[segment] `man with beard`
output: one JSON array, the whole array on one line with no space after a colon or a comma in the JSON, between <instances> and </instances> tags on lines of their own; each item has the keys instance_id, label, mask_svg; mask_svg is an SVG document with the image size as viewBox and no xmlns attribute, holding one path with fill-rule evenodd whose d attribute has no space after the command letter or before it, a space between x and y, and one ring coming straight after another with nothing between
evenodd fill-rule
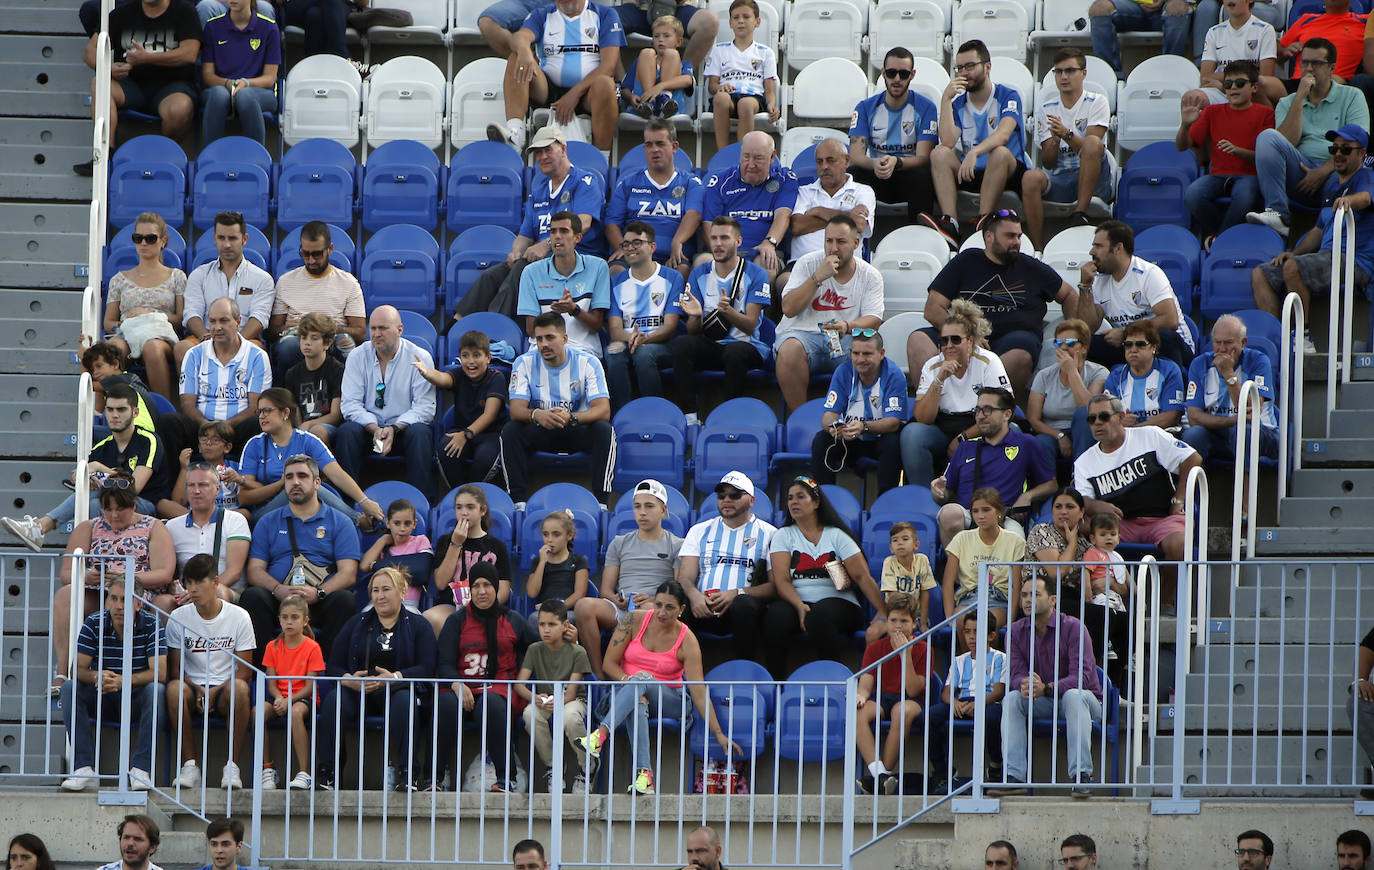
<instances>
[{"instance_id":1,"label":"man with beard","mask_svg":"<svg viewBox=\"0 0 1374 870\"><path fill-rule=\"evenodd\" d=\"M267 332L269 339L275 341L274 370L280 375L303 359L296 333L301 318L312 310L323 313L331 318L339 329L332 350L342 358L365 339L365 305L361 286L353 275L332 265L330 258L334 251L329 226L322 221L311 221L302 227L298 252L304 264L279 276Z\"/></svg>"},{"instance_id":2,"label":"man with beard","mask_svg":"<svg viewBox=\"0 0 1374 870\"><path fill-rule=\"evenodd\" d=\"M604 325L607 311L610 307L610 280L606 261L599 257L579 252L576 247L583 234L583 226L578 215L570 211L559 211L552 216L549 232L551 256L529 265L521 274L517 313L523 320L524 331L532 338L534 320L539 314L552 311L563 316L570 346L583 350L599 358L603 354L599 333Z\"/></svg>"},{"instance_id":3,"label":"man with beard","mask_svg":"<svg viewBox=\"0 0 1374 870\"><path fill-rule=\"evenodd\" d=\"M653 253L653 260L680 272L684 277L691 266L700 227L704 185L691 169L679 169L674 162L679 149L676 127L671 122L656 118L648 121L643 133L644 169L622 170L606 209L605 236L610 252L608 260L613 275L628 266L629 252L621 245L629 223L641 222L651 227L658 242ZM621 11L634 6L620 6Z\"/></svg>"},{"instance_id":4,"label":"man with beard","mask_svg":"<svg viewBox=\"0 0 1374 870\"><path fill-rule=\"evenodd\" d=\"M1157 265L1134 255L1134 233L1130 226L1116 219L1102 222L1095 232L1088 262L1081 265L1076 316L1096 332L1091 342L1088 359L1109 367L1124 363L1123 330L1128 324L1149 319L1159 333L1161 355L1175 362L1186 373L1196 350L1191 334L1183 320L1183 312L1166 275Z\"/></svg>"},{"instance_id":5,"label":"man with beard","mask_svg":"<svg viewBox=\"0 0 1374 870\"><path fill-rule=\"evenodd\" d=\"M712 827L703 825L690 833L687 838L686 851L690 863L681 870L727 870L721 861L723 848L717 833Z\"/></svg>"},{"instance_id":6,"label":"man with beard","mask_svg":"<svg viewBox=\"0 0 1374 870\"><path fill-rule=\"evenodd\" d=\"M346 360L341 390L341 408L345 421L334 435L334 452L342 469L355 481L360 480L363 461L369 455L405 456L407 480L415 484L432 503L438 495L434 471L434 448L432 423L436 412L436 389L411 363L420 361L426 370L433 367L431 353L403 337L403 327L398 310L389 304L376 307L370 318L371 338Z\"/></svg>"},{"instance_id":7,"label":"man with beard","mask_svg":"<svg viewBox=\"0 0 1374 870\"><path fill-rule=\"evenodd\" d=\"M910 90L914 64L914 54L902 47L894 47L885 55L883 69L885 90L857 103L850 128L850 171L855 180L872 187L877 197L885 202L907 204L908 224L918 223L920 213L932 207L934 196L931 174L930 155L937 141L939 110L928 98Z\"/></svg>"},{"instance_id":8,"label":"man with beard","mask_svg":"<svg viewBox=\"0 0 1374 870\"><path fill-rule=\"evenodd\" d=\"M258 643L254 664L260 663L262 650L277 633L277 609L289 595L300 595L310 607L310 624L326 656L338 631L356 611L353 589L360 556L358 537L351 518L319 501L320 474L316 461L305 454L289 457L283 471L283 482L290 504L265 514L254 529L247 571L249 586L239 601L250 616Z\"/></svg>"},{"instance_id":9,"label":"man with beard","mask_svg":"<svg viewBox=\"0 0 1374 870\"><path fill-rule=\"evenodd\" d=\"M216 571L217 593L225 600L235 603L245 587L244 572L252 537L247 519L239 511L217 506L220 481L215 467L203 460L189 464L185 473L185 486L189 508L189 513L165 521L176 551L178 572L196 554L209 553L217 559Z\"/></svg>"},{"instance_id":10,"label":"man with beard","mask_svg":"<svg viewBox=\"0 0 1374 870\"><path fill-rule=\"evenodd\" d=\"M741 229L740 255L761 267L772 281L784 264L778 250L790 225L790 219L797 199L798 187L795 174L777 161L773 138L766 132L754 131L742 137L739 166L709 177L703 199L702 220L708 224L720 215L728 216L737 221ZM707 260L698 256L698 265Z\"/></svg>"},{"instance_id":11,"label":"man with beard","mask_svg":"<svg viewBox=\"0 0 1374 870\"><path fill-rule=\"evenodd\" d=\"M971 248L955 255L931 282L923 315L931 327L913 332L907 342L910 371L919 372L936 351L936 343L953 299L965 298L979 306L992 327L988 345L999 356L1016 393L1024 396L1041 351L1043 326L1049 301L1059 302L1066 317L1073 317L1080 303L1078 294L1048 265L1035 258L1021 256L1022 231L1020 218L1015 211L1001 210L988 215L981 228L985 248Z\"/></svg>"},{"instance_id":12,"label":"man with beard","mask_svg":"<svg viewBox=\"0 0 1374 870\"><path fill-rule=\"evenodd\" d=\"M1357 829L1351 829L1340 834L1337 840L1337 870L1368 870L1371 848L1371 841L1367 834Z\"/></svg>"},{"instance_id":13,"label":"man with beard","mask_svg":"<svg viewBox=\"0 0 1374 870\"><path fill-rule=\"evenodd\" d=\"M1274 847L1272 839L1261 831L1252 829L1237 835L1237 845L1235 849L1238 870L1268 870L1273 860Z\"/></svg>"},{"instance_id":14,"label":"man with beard","mask_svg":"<svg viewBox=\"0 0 1374 870\"><path fill-rule=\"evenodd\" d=\"M1084 834L1076 833L1065 838L1061 843L1061 853L1060 864L1067 870L1097 870L1098 864L1095 841L1090 837Z\"/></svg>"},{"instance_id":15,"label":"man with beard","mask_svg":"<svg viewBox=\"0 0 1374 870\"><path fill-rule=\"evenodd\" d=\"M811 448L812 474L820 484L835 484L837 467L856 467L860 458L874 458L878 464L877 481L880 492L897 487L901 470L900 431L908 416L906 379L898 366L886 358L882 335L873 329L862 329L854 336L847 359L834 372L822 408L821 428L813 438Z\"/></svg>"},{"instance_id":16,"label":"man with beard","mask_svg":"<svg viewBox=\"0 0 1374 870\"><path fill-rule=\"evenodd\" d=\"M163 870L158 866L151 861L160 843L160 830L156 822L145 814L129 814L118 824L117 831L120 842L121 859L102 866L98 870Z\"/></svg>"}]
</instances>

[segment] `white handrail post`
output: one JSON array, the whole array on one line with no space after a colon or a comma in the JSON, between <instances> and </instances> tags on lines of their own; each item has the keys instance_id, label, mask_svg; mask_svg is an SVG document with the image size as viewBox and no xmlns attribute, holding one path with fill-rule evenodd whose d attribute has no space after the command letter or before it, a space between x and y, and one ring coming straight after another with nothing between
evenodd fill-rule
<instances>
[{"instance_id":1,"label":"white handrail post","mask_svg":"<svg viewBox=\"0 0 1374 870\"><path fill-rule=\"evenodd\" d=\"M1336 404L1338 353L1340 347L1338 338L1340 334L1339 319L1343 298L1340 287L1342 277L1341 260L1344 238L1346 212L1344 208L1333 211L1333 238L1331 256L1331 272L1333 285L1331 289L1329 314L1326 395L1328 409L1334 408ZM1330 437L1330 416L1328 412L1324 429L1325 436Z\"/></svg>"},{"instance_id":2,"label":"white handrail post","mask_svg":"<svg viewBox=\"0 0 1374 870\"><path fill-rule=\"evenodd\" d=\"M1257 485L1260 424L1259 420L1251 420L1250 407L1253 400L1257 413L1262 410L1264 400L1258 393L1256 383L1248 378L1240 387L1236 409L1237 413L1235 440L1232 531L1231 538L1232 586L1238 582L1238 563L1241 557L1241 536L1243 515L1247 542L1246 557L1252 557L1254 549L1254 533L1255 489Z\"/></svg>"},{"instance_id":3,"label":"white handrail post","mask_svg":"<svg viewBox=\"0 0 1374 870\"><path fill-rule=\"evenodd\" d=\"M1303 379L1305 375L1305 355L1302 344L1294 337L1305 335L1305 312L1297 293L1288 293L1283 302L1281 324L1280 383L1279 410L1283 415L1280 432L1276 510L1288 493L1288 475L1302 467L1303 398ZM1292 439L1293 447L1290 466L1288 426L1289 419L1292 423Z\"/></svg>"},{"instance_id":4,"label":"white handrail post","mask_svg":"<svg viewBox=\"0 0 1374 870\"><path fill-rule=\"evenodd\" d=\"M1132 618L1135 625L1133 667L1131 685L1133 698L1138 699L1132 719L1133 750L1132 755L1132 777L1143 762L1143 748L1142 744L1145 716L1155 717L1156 699L1145 690L1145 643L1146 615L1148 607L1147 581L1150 574L1154 573L1157 581L1157 572L1152 572L1152 565L1156 560L1152 554L1145 554L1136 570L1136 582L1133 589Z\"/></svg>"},{"instance_id":5,"label":"white handrail post","mask_svg":"<svg viewBox=\"0 0 1374 870\"><path fill-rule=\"evenodd\" d=\"M1196 645L1200 648L1206 646L1206 624L1208 605L1206 536L1209 525L1210 512L1208 479L1202 465L1190 470L1185 483L1185 549L1178 573L1179 578L1188 577L1185 588L1180 590L1177 599L1179 609L1177 619L1183 620L1184 604L1191 586L1195 582L1197 601L1196 608L1198 620ZM1192 559L1191 554L1194 545L1199 545L1201 559ZM1184 658L1184 651L1176 651L1176 657ZM1200 514L1201 520L1200 526L1198 520Z\"/></svg>"},{"instance_id":6,"label":"white handrail post","mask_svg":"<svg viewBox=\"0 0 1374 870\"><path fill-rule=\"evenodd\" d=\"M1341 235L1339 226L1333 236L1333 254L1336 249L1335 238L1340 237L1341 266L1340 277L1343 282L1343 310L1341 344L1343 365L1342 369L1341 384L1349 384L1353 374L1353 356L1352 352L1354 311L1355 221L1347 209L1345 210L1347 219L1343 228L1345 232ZM1333 281L1337 274L1333 268ZM1334 402L1330 407L1334 409Z\"/></svg>"}]
</instances>

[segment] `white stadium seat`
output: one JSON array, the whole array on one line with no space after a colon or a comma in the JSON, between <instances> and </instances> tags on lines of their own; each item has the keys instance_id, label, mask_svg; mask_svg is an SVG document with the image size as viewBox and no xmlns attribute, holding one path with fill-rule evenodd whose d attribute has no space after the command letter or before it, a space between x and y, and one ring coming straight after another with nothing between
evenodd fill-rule
<instances>
[{"instance_id":1,"label":"white stadium seat","mask_svg":"<svg viewBox=\"0 0 1374 870\"><path fill-rule=\"evenodd\" d=\"M942 63L926 57L916 56L914 60L913 73L910 88L930 100L938 109L944 89L948 86L950 74ZM880 79L878 85L879 89L886 86Z\"/></svg>"},{"instance_id":2,"label":"white stadium seat","mask_svg":"<svg viewBox=\"0 0 1374 870\"><path fill-rule=\"evenodd\" d=\"M1028 35L1033 24L1033 15L1019 0L963 0L955 10L952 26L952 42L955 51L962 42L975 38L983 40L991 56L1005 56L1025 60Z\"/></svg>"},{"instance_id":3,"label":"white stadium seat","mask_svg":"<svg viewBox=\"0 0 1374 870\"><path fill-rule=\"evenodd\" d=\"M884 276L884 291L885 309L888 314L923 311L930 283L951 257L948 244L944 237L934 230L923 226L903 226L885 236L873 255L872 264Z\"/></svg>"},{"instance_id":4,"label":"white stadium seat","mask_svg":"<svg viewBox=\"0 0 1374 870\"><path fill-rule=\"evenodd\" d=\"M304 58L294 63L287 77L283 92L282 135L288 146L307 139L318 137L331 139L351 148L359 142L362 83L358 72L347 59L332 55L322 54Z\"/></svg>"},{"instance_id":5,"label":"white stadium seat","mask_svg":"<svg viewBox=\"0 0 1374 870\"><path fill-rule=\"evenodd\" d=\"M881 72L886 52L896 46L906 47L918 58L928 58L943 63L949 48L949 36L952 14L951 4L945 0L880 0L871 12L868 33L869 69Z\"/></svg>"},{"instance_id":6,"label":"white stadium seat","mask_svg":"<svg viewBox=\"0 0 1374 870\"><path fill-rule=\"evenodd\" d=\"M1086 57L1087 72L1084 83L1084 89L1102 94L1107 97L1110 111L1115 115L1117 95L1117 80L1110 66L1099 58L1090 55ZM1057 97L1057 89L1053 80L1054 76L1052 69L1047 70L1041 82L1036 104L1035 115L1040 116L1040 107L1046 102Z\"/></svg>"},{"instance_id":7,"label":"white stadium seat","mask_svg":"<svg viewBox=\"0 0 1374 870\"><path fill-rule=\"evenodd\" d=\"M442 45L446 43L446 31L450 22L449 3L455 0L384 0L387 8L410 12L413 20L412 25L400 27L374 26L367 30L367 43L369 60L372 46L379 44L407 44Z\"/></svg>"},{"instance_id":8,"label":"white stadium seat","mask_svg":"<svg viewBox=\"0 0 1374 870\"><path fill-rule=\"evenodd\" d=\"M490 122L502 125L506 122L503 89L506 61L498 58L482 58L467 62L453 79L449 109L450 139L453 146L458 149L472 142L486 139L485 129Z\"/></svg>"},{"instance_id":9,"label":"white stadium seat","mask_svg":"<svg viewBox=\"0 0 1374 870\"><path fill-rule=\"evenodd\" d=\"M911 333L929 326L922 313L918 311L901 313L888 316L879 328L879 332L883 339L886 358L896 363L903 373L909 375L909 360L906 350L906 343Z\"/></svg>"},{"instance_id":10,"label":"white stadium seat","mask_svg":"<svg viewBox=\"0 0 1374 870\"><path fill-rule=\"evenodd\" d=\"M1089 253L1096 230L1093 226L1077 226L1068 228L1060 232L1047 242L1041 257L1042 261L1054 268L1066 282L1073 286L1081 281L1080 267L1089 260Z\"/></svg>"},{"instance_id":11,"label":"white stadium seat","mask_svg":"<svg viewBox=\"0 0 1374 870\"><path fill-rule=\"evenodd\" d=\"M1119 86L1117 105L1117 140L1118 156L1121 150L1135 151L1152 142L1173 140L1179 124L1179 103L1184 93L1197 87L1199 72L1190 60L1172 55L1159 55L1147 59L1139 64Z\"/></svg>"},{"instance_id":12,"label":"white stadium seat","mask_svg":"<svg viewBox=\"0 0 1374 870\"><path fill-rule=\"evenodd\" d=\"M401 56L388 61L380 66L370 75L365 91L365 114L369 147L400 139L410 139L422 142L434 149L443 144L447 83L444 73L430 61L416 56Z\"/></svg>"},{"instance_id":13,"label":"white stadium seat","mask_svg":"<svg viewBox=\"0 0 1374 870\"><path fill-rule=\"evenodd\" d=\"M833 139L840 142L848 152L848 133L829 127L800 126L790 128L783 134L779 154L779 159L783 166L790 167L796 156L809 147L818 144L826 139Z\"/></svg>"},{"instance_id":14,"label":"white stadium seat","mask_svg":"<svg viewBox=\"0 0 1374 870\"><path fill-rule=\"evenodd\" d=\"M849 0L798 0L793 4L788 17L787 31L784 38L786 62L791 70L802 70L813 62L825 59L846 59L856 64L863 63L862 49L866 31L867 4L860 5Z\"/></svg>"},{"instance_id":15,"label":"white stadium seat","mask_svg":"<svg viewBox=\"0 0 1374 870\"><path fill-rule=\"evenodd\" d=\"M863 69L850 59L830 57L816 61L801 69L791 90L793 98L791 112L798 120L829 122L828 126L842 126L847 130L856 105L869 95L869 83Z\"/></svg>"}]
</instances>

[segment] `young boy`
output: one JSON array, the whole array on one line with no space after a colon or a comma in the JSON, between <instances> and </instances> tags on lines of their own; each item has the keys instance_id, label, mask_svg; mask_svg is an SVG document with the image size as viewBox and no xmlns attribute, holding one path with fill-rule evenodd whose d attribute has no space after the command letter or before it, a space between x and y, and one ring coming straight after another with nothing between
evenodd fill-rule
<instances>
[{"instance_id":1,"label":"young boy","mask_svg":"<svg viewBox=\"0 0 1374 870\"><path fill-rule=\"evenodd\" d=\"M1257 67L1250 61L1239 60L1226 63L1221 84L1226 94L1226 103L1201 108L1195 103L1182 103L1181 121L1174 144L1179 151L1192 149L1201 161L1210 163L1210 171L1192 182L1185 193L1185 201L1204 235L1212 235L1245 221L1247 212L1261 210L1263 200L1255 165L1255 146L1259 132L1274 127L1275 114L1272 108L1257 104L1253 100L1259 75ZM1229 205L1223 208L1221 198L1231 196Z\"/></svg>"},{"instance_id":2,"label":"young boy","mask_svg":"<svg viewBox=\"0 0 1374 870\"><path fill-rule=\"evenodd\" d=\"M890 593L902 593L911 595L918 608L917 612L918 634L929 631L929 593L937 586L926 554L917 552L920 545L918 532L912 523L900 520L889 528L890 555L883 560L880 589L886 601ZM883 637L888 629L883 617L877 617L866 631L866 642L871 643Z\"/></svg>"},{"instance_id":3,"label":"young boy","mask_svg":"<svg viewBox=\"0 0 1374 870\"><path fill-rule=\"evenodd\" d=\"M97 342L82 352L81 363L82 369L90 374L95 397L95 411L103 414L106 390L117 384L126 384L133 388L138 398L138 406L135 410L134 426L150 433L154 432L157 412L148 387L137 374L124 372L123 367L125 360L122 350L117 346L104 342ZM97 425L93 443L108 435L109 429Z\"/></svg>"},{"instance_id":4,"label":"young boy","mask_svg":"<svg viewBox=\"0 0 1374 870\"><path fill-rule=\"evenodd\" d=\"M655 20L652 27L653 48L643 49L629 69L621 85L621 96L624 103L646 120L652 117L671 118L679 113L693 89L693 66L679 55L684 36L683 23L675 15L664 15Z\"/></svg>"},{"instance_id":5,"label":"young boy","mask_svg":"<svg viewBox=\"0 0 1374 870\"><path fill-rule=\"evenodd\" d=\"M490 341L486 334L474 330L463 333L459 340L458 365L443 371L426 367L418 361L411 363L427 381L439 388L453 390L452 421L441 448L440 468L448 487L454 487L468 481L482 481L490 479L500 455L500 432L508 417L508 389L506 375L491 367ZM465 474L464 463L471 463Z\"/></svg>"},{"instance_id":6,"label":"young boy","mask_svg":"<svg viewBox=\"0 0 1374 870\"><path fill-rule=\"evenodd\" d=\"M1222 0L1227 20L1213 25L1206 31L1201 57L1199 90L1185 93L1183 103L1202 97L1209 104L1219 104L1228 101L1221 85L1222 75L1218 72L1230 61L1247 60L1256 64L1259 72L1259 85L1256 95L1256 101L1272 107L1288 93L1284 85L1275 75L1277 64L1277 36L1274 26L1253 14L1255 0Z\"/></svg>"},{"instance_id":7,"label":"young boy","mask_svg":"<svg viewBox=\"0 0 1374 870\"><path fill-rule=\"evenodd\" d=\"M754 127L755 114L767 110L771 121L776 121L780 116L777 98L779 83L774 49L754 41L754 34L760 23L759 9L755 0L733 0L729 10L729 23L734 36L733 41L718 43L713 47L704 64L707 91L712 97L714 126L717 149L723 149L729 144L730 118L733 113L738 117L738 138L742 140Z\"/></svg>"},{"instance_id":8,"label":"young boy","mask_svg":"<svg viewBox=\"0 0 1374 870\"><path fill-rule=\"evenodd\" d=\"M297 337L304 360L290 368L285 374L281 385L291 391L300 407L303 421L300 428L318 437L328 447L334 430L343 420L340 404L343 364L328 353L338 330L333 318L319 312L311 312L302 317L297 328Z\"/></svg>"},{"instance_id":9,"label":"young boy","mask_svg":"<svg viewBox=\"0 0 1374 870\"><path fill-rule=\"evenodd\" d=\"M586 773L586 754L578 739L586 735L587 700L580 684L582 676L592 670L583 646L566 639L571 628L566 607L562 601L547 598L538 606L537 619L540 641L533 644L527 650L514 687L515 693L529 702L522 713L523 720L539 757L548 768L546 779L548 790L552 791L555 781L551 724L555 700L553 682L566 681L562 699L564 716L564 733L575 754L578 772L571 788L573 794L587 794L587 776L595 774L595 767ZM532 691L526 682L533 677L539 680Z\"/></svg>"},{"instance_id":10,"label":"young boy","mask_svg":"<svg viewBox=\"0 0 1374 870\"><path fill-rule=\"evenodd\" d=\"M1094 515L1091 524L1091 536L1092 546L1084 554L1084 563L1095 563L1084 567L1091 585L1090 596L1092 604L1106 607L1113 612L1122 613L1126 611L1123 594L1129 594L1129 584L1124 559L1117 550L1120 541L1119 520L1116 516L1104 512Z\"/></svg>"},{"instance_id":11,"label":"young boy","mask_svg":"<svg viewBox=\"0 0 1374 870\"><path fill-rule=\"evenodd\" d=\"M888 615L886 636L868 644L864 653L858 687L857 746L867 770L860 775L859 785L864 794L896 795L900 789L900 778L889 771L899 764L903 742L916 716L921 713L930 666L928 645L923 640L914 643L900 661L890 659L873 667L879 660L908 643L912 639L917 620L917 605L910 593L896 592L886 596ZM876 725L895 720L901 724L888 728L880 759L877 750Z\"/></svg>"},{"instance_id":12,"label":"young boy","mask_svg":"<svg viewBox=\"0 0 1374 870\"><path fill-rule=\"evenodd\" d=\"M995 620L987 620L987 636L980 636L977 629L977 612L972 610L960 619L960 635L967 651L957 656L952 663L939 703L933 704L928 712L929 738L927 750L931 765L933 792L942 791L947 787L950 775L948 754L950 718L972 720L976 709L974 681L981 672L984 683L984 707L987 715L984 739L985 753L989 768L1000 780L1002 759L1001 746L1001 702L1006 690L1006 654L994 648L998 630Z\"/></svg>"},{"instance_id":13,"label":"young boy","mask_svg":"<svg viewBox=\"0 0 1374 870\"><path fill-rule=\"evenodd\" d=\"M206 421L198 431L198 452L201 459L217 468L220 481L220 487L215 506L232 511L239 510L239 487L242 479L239 475L240 463L227 456L233 448L233 427L224 421ZM187 511L186 475L195 452L190 448L183 448L179 455L179 473L172 489L172 498L163 500L159 505L160 515L170 518L184 515Z\"/></svg>"}]
</instances>

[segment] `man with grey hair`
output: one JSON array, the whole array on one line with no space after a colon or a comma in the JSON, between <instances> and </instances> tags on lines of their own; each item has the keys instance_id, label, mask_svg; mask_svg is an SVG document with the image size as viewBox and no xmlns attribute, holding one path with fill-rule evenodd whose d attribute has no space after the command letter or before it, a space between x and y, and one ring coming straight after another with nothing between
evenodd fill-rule
<instances>
[{"instance_id":1,"label":"man with grey hair","mask_svg":"<svg viewBox=\"0 0 1374 870\"><path fill-rule=\"evenodd\" d=\"M240 331L241 310L233 297L221 297L210 304L205 317L210 339L191 348L183 358L180 377L180 411L190 422L189 432L198 432L200 427L209 421L224 421L235 429L234 443L241 445L259 432L256 411L258 396L272 385L271 365L267 353L257 345L244 339Z\"/></svg>"},{"instance_id":2,"label":"man with grey hair","mask_svg":"<svg viewBox=\"0 0 1374 870\"><path fill-rule=\"evenodd\" d=\"M1189 425L1181 434L1181 439L1199 453L1204 462L1213 456L1231 459L1235 457L1238 421L1237 407L1242 385L1248 380L1254 382L1255 390L1250 399L1250 420L1260 426L1260 455L1276 460L1278 452L1278 423L1273 398L1272 362L1264 351L1248 348L1247 328L1240 318L1228 313L1217 319L1211 334L1212 349L1195 357L1189 367L1186 404Z\"/></svg>"},{"instance_id":3,"label":"man with grey hair","mask_svg":"<svg viewBox=\"0 0 1374 870\"><path fill-rule=\"evenodd\" d=\"M1087 416L1096 444L1074 461L1074 487L1085 497L1087 514L1110 513L1120 520L1120 541L1158 546L1166 563L1183 559L1186 478L1193 467L1201 466L1202 458L1191 446L1155 426L1125 427L1121 400L1104 393L1090 399ZM1166 613L1174 606L1176 587L1167 581L1161 585L1161 595Z\"/></svg>"},{"instance_id":4,"label":"man with grey hair","mask_svg":"<svg viewBox=\"0 0 1374 870\"><path fill-rule=\"evenodd\" d=\"M742 137L739 165L709 176L703 199L702 224L708 227L717 216L726 215L737 220L741 228L739 255L763 268L771 281L776 278L784 263L778 251L788 230L798 194L797 178L793 172L779 163L773 138L764 131L753 131ZM709 255L698 255L697 266L709 261Z\"/></svg>"}]
</instances>

